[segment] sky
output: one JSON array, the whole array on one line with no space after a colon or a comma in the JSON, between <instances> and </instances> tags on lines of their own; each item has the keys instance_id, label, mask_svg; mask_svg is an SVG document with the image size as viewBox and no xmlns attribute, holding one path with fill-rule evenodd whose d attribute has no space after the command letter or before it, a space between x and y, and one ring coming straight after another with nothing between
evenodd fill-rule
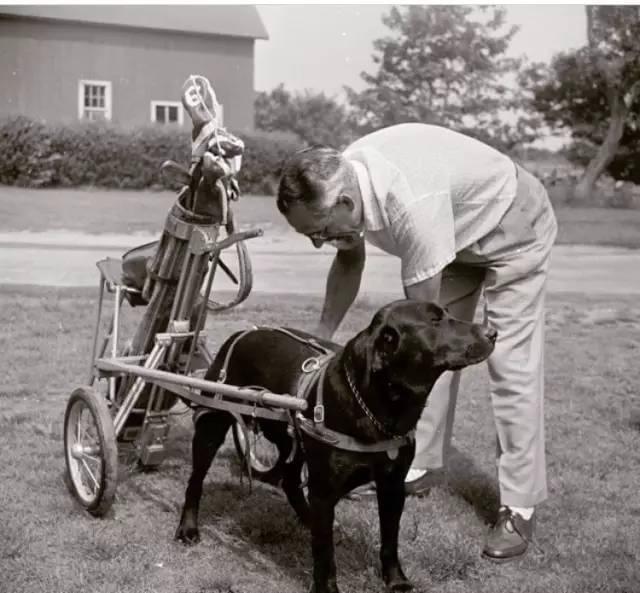
<instances>
[{"instance_id":1,"label":"sky","mask_svg":"<svg viewBox=\"0 0 640 593\"><path fill-rule=\"evenodd\" d=\"M308 89L336 97L340 97L344 84L360 91L364 85L360 77L362 71L374 73L375 69L372 59L374 40L385 35L389 31L381 22L382 15L388 12L390 5L374 4L347 4L301 5L259 4L258 9L269 34L270 40L255 42L255 89L268 92L282 82L288 90L301 91ZM539 5L507 4L507 23L521 27L513 39L508 54L514 57L525 55L531 60L548 62L555 53L582 46L586 41L585 8L580 4L543 4Z\"/></svg>"}]
</instances>

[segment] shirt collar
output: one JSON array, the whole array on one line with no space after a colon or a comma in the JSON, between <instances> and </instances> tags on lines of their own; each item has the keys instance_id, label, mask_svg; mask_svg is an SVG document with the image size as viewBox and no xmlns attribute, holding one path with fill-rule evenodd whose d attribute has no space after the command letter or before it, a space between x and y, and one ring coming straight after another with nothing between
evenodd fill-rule
<instances>
[{"instance_id":1,"label":"shirt collar","mask_svg":"<svg viewBox=\"0 0 640 593\"><path fill-rule=\"evenodd\" d=\"M349 161L353 166L358 180L362 201L364 223L365 231L376 231L384 228L384 222L380 206L373 190L371 180L368 169L364 164L357 160L352 159Z\"/></svg>"}]
</instances>

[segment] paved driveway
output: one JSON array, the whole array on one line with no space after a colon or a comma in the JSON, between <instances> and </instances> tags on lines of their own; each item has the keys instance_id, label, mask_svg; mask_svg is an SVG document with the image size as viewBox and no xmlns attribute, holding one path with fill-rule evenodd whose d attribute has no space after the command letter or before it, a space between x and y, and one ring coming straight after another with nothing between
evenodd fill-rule
<instances>
[{"instance_id":1,"label":"paved driveway","mask_svg":"<svg viewBox=\"0 0 640 593\"><path fill-rule=\"evenodd\" d=\"M145 235L88 235L60 231L47 233L0 233L0 284L31 284L57 286L97 286L98 277L94 262L105 257L120 257L126 249L154 239ZM549 284L550 292L579 292L587 294L640 294L640 251L616 248L565 245L554 248ZM334 251L329 246L317 251L302 237L290 233L269 235L250 241L249 246L254 272L254 291L323 294L326 276ZM398 261L375 249L370 249L363 284L363 291L401 296ZM232 286L220 276L216 281L219 290ZM230 262L234 255L230 253L225 259Z\"/></svg>"}]
</instances>

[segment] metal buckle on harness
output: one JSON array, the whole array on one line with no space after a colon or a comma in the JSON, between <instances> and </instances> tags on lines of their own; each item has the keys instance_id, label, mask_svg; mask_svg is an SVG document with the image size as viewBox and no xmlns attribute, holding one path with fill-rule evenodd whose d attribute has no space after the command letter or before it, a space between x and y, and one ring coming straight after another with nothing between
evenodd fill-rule
<instances>
[{"instance_id":1,"label":"metal buckle on harness","mask_svg":"<svg viewBox=\"0 0 640 593\"><path fill-rule=\"evenodd\" d=\"M323 423L325 418L324 411L324 406L321 404L314 405L313 416L314 423Z\"/></svg>"},{"instance_id":2,"label":"metal buckle on harness","mask_svg":"<svg viewBox=\"0 0 640 593\"><path fill-rule=\"evenodd\" d=\"M305 373L310 373L316 371L320 368L320 360L316 357L306 359L301 366L301 370Z\"/></svg>"}]
</instances>

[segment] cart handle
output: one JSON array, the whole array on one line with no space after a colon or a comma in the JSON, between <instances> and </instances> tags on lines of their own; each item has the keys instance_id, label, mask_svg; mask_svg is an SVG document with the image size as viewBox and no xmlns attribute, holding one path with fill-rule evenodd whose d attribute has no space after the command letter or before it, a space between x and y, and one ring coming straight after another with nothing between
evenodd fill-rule
<instances>
[{"instance_id":1,"label":"cart handle","mask_svg":"<svg viewBox=\"0 0 640 593\"><path fill-rule=\"evenodd\" d=\"M145 379L150 382L159 381L170 384L189 387L229 397L252 402L257 404L300 411L304 411L308 408L306 400L287 394L277 394L253 388L244 388L231 385L188 376L178 375L174 373L128 364L111 359L97 359L95 365L99 370L120 373L124 373Z\"/></svg>"},{"instance_id":2,"label":"cart handle","mask_svg":"<svg viewBox=\"0 0 640 593\"><path fill-rule=\"evenodd\" d=\"M263 235L262 229L253 229L245 231L233 233L221 241L216 243L213 249L213 253L219 253L223 250L233 245L238 242L258 237Z\"/></svg>"}]
</instances>

